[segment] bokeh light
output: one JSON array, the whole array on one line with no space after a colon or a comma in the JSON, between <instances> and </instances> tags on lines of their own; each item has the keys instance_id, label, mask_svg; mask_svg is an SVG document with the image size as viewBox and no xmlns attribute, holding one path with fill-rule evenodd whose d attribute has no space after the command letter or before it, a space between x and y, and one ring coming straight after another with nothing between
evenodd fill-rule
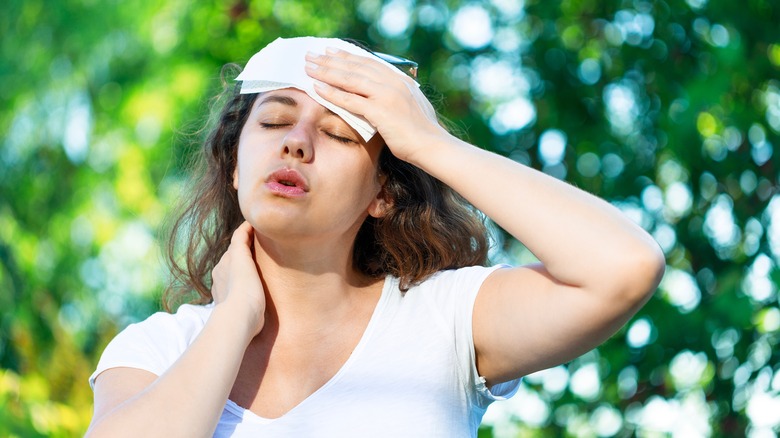
<instances>
[{"instance_id":1,"label":"bokeh light","mask_svg":"<svg viewBox=\"0 0 780 438\"><path fill-rule=\"evenodd\" d=\"M489 407L480 436L508 437L575 436L731 436L774 437L780 433L780 347L780 186L777 147L780 143L780 43L775 36L778 10L773 1L715 2L704 0L606 3L566 1L555 4L517 0L422 1L370 0L323 5L306 0L255 2L164 4L140 0L100 8L90 2L9 1L1 20L0 119L0 279L0 333L0 436L82 436L91 415L91 395L85 383L103 347L117 330L154 312L169 278L161 259L163 219L187 187L185 167L202 137L212 96L220 90L219 71L226 62L245 62L253 51L276 37L308 34L353 37L381 50L418 60L422 88L467 140L601 196L653 236L666 255L668 267L658 292L632 320L605 344L575 361L528 375L517 397ZM490 262L533 263L537 257L494 223Z\"/></svg>"}]
</instances>

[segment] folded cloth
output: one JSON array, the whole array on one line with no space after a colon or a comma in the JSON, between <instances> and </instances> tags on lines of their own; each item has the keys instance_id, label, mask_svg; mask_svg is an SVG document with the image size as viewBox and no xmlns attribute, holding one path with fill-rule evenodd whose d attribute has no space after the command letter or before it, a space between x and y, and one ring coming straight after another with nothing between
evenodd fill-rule
<instances>
[{"instance_id":1,"label":"folded cloth","mask_svg":"<svg viewBox=\"0 0 780 438\"><path fill-rule=\"evenodd\" d=\"M339 116L354 129L366 141L370 140L376 132L376 128L369 123L363 116L351 112L324 99L315 92L314 81L304 70L306 52L325 53L326 48L336 48L356 55L368 57L392 67L390 64L358 46L337 38L298 37L289 39L278 38L251 57L246 66L235 80L242 81L241 94L257 93L287 88L295 88L305 92L313 99ZM401 71L391 68L396 74L405 75Z\"/></svg>"}]
</instances>

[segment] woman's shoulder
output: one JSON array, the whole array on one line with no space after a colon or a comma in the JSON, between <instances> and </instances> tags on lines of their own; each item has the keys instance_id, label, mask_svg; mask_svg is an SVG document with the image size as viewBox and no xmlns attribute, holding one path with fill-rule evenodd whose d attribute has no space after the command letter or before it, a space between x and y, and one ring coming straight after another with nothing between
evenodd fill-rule
<instances>
[{"instance_id":1,"label":"woman's shoulder","mask_svg":"<svg viewBox=\"0 0 780 438\"><path fill-rule=\"evenodd\" d=\"M95 379L104 370L117 367L128 367L141 369L160 375L175 362L178 358L194 340L201 331L213 309L213 305L182 305L175 313L159 312L153 314L144 320L127 326L109 342L102 354L96 369L90 378L90 385L94 386Z\"/></svg>"},{"instance_id":2,"label":"woman's shoulder","mask_svg":"<svg viewBox=\"0 0 780 438\"><path fill-rule=\"evenodd\" d=\"M447 313L457 312L457 308L470 309L480 288L487 277L496 270L507 266L501 265L487 267L477 265L439 271L409 289L404 295L404 299L409 303L419 301L435 307Z\"/></svg>"},{"instance_id":3,"label":"woman's shoulder","mask_svg":"<svg viewBox=\"0 0 780 438\"><path fill-rule=\"evenodd\" d=\"M418 288L422 290L463 290L478 289L487 277L492 273L498 269L508 267L508 265L503 265L487 266L476 265L458 268L442 270L435 273L412 288Z\"/></svg>"},{"instance_id":4,"label":"woman's shoulder","mask_svg":"<svg viewBox=\"0 0 780 438\"><path fill-rule=\"evenodd\" d=\"M214 303L210 303L208 304L184 304L178 307L175 312L171 313L167 312L159 312L154 315L165 315L175 320L184 322L193 321L198 321L201 323L205 324L214 309Z\"/></svg>"},{"instance_id":5,"label":"woman's shoulder","mask_svg":"<svg viewBox=\"0 0 780 438\"><path fill-rule=\"evenodd\" d=\"M161 311L153 314L143 321L133 324L127 328L133 327L147 331L155 332L174 333L188 337L197 335L203 327L213 311L214 306L213 303L204 305L186 304L181 305L176 311L172 313Z\"/></svg>"},{"instance_id":6,"label":"woman's shoulder","mask_svg":"<svg viewBox=\"0 0 780 438\"><path fill-rule=\"evenodd\" d=\"M186 304L181 306L173 313L161 311L154 313L142 321L130 324L121 331L111 342L108 347L122 346L124 348L156 348L164 351L184 348L195 339L205 325L213 309L213 304L203 305L196 305Z\"/></svg>"}]
</instances>

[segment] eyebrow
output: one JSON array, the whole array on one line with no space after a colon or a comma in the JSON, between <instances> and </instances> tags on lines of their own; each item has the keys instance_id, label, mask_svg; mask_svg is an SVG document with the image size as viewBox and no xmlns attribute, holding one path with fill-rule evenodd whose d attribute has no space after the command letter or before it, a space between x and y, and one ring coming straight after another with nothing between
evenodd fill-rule
<instances>
[{"instance_id":1,"label":"eyebrow","mask_svg":"<svg viewBox=\"0 0 780 438\"><path fill-rule=\"evenodd\" d=\"M271 95L267 96L260 101L257 106L259 107L264 104L274 102L279 103L290 106L296 107L298 104L296 100L290 97L281 95Z\"/></svg>"},{"instance_id":2,"label":"eyebrow","mask_svg":"<svg viewBox=\"0 0 780 438\"><path fill-rule=\"evenodd\" d=\"M275 94L264 97L257 105L257 108L267 103L278 103L289 106L294 107L298 107L298 102L293 98L288 96L282 95L277 95ZM324 108L329 115L338 116L331 110L327 108Z\"/></svg>"}]
</instances>

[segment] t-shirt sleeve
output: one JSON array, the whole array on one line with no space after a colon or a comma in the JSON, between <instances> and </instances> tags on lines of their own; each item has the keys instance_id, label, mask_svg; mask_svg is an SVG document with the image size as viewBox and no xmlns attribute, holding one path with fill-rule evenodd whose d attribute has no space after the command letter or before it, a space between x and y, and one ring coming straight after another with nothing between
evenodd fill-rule
<instances>
[{"instance_id":1,"label":"t-shirt sleeve","mask_svg":"<svg viewBox=\"0 0 780 438\"><path fill-rule=\"evenodd\" d=\"M135 368L148 371L158 376L163 374L184 352L199 333L203 326L209 312L209 306L200 306L184 305L174 314L158 312L141 322L129 325L116 336L106 347L93 374L89 377L89 384L94 389L95 380L102 372L112 368L123 367Z\"/></svg>"},{"instance_id":2,"label":"t-shirt sleeve","mask_svg":"<svg viewBox=\"0 0 780 438\"><path fill-rule=\"evenodd\" d=\"M477 395L477 403L484 407L494 401L507 399L515 394L519 388L521 379L505 382L488 387L483 377L479 375L476 365L476 358L472 327L474 304L480 288L487 277L497 269L509 267L505 264L491 267L484 267L476 266L441 272L433 279L435 288L438 292L437 300L444 314L445 319L452 318L451 323L454 331L455 345L459 369L465 385Z\"/></svg>"}]
</instances>

